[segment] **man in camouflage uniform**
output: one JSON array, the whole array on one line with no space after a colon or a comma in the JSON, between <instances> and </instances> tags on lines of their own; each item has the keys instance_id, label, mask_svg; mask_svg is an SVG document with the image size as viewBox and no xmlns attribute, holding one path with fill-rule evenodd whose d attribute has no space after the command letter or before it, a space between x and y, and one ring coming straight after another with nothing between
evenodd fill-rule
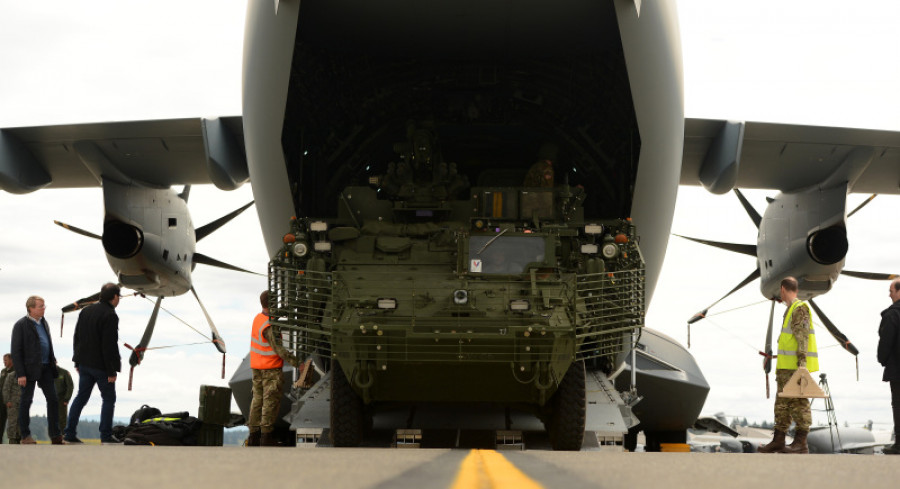
<instances>
[{"instance_id":1,"label":"man in camouflage uniform","mask_svg":"<svg viewBox=\"0 0 900 489\"><path fill-rule=\"evenodd\" d=\"M773 440L768 444L758 448L759 453L809 453L806 439L812 421L809 400L805 398L783 398L776 395L774 410L775 420ZM790 334L783 329L782 337L789 334L797 341L796 356L798 368L807 368L807 354L815 352L814 335L811 343L810 338L813 334L809 308L803 301L795 307L791 307L798 301L798 281L792 277L788 277L781 281L780 298L787 307L784 317L785 322L790 314L788 327ZM797 369L776 367L777 394L781 392ZM795 438L790 445L785 446L785 437L792 421L796 424ZM780 356L786 353L779 351ZM813 351L809 351L812 345Z\"/></svg>"},{"instance_id":2,"label":"man in camouflage uniform","mask_svg":"<svg viewBox=\"0 0 900 489\"><path fill-rule=\"evenodd\" d=\"M274 325L269 324L268 291L264 291L260 296L262 311L254 320L251 340L252 398L248 423L249 431L247 446L276 446L277 442L273 433L280 409L280 403L283 393L283 364L285 360L299 369L299 363L296 357L283 347L280 333Z\"/></svg>"},{"instance_id":3,"label":"man in camouflage uniform","mask_svg":"<svg viewBox=\"0 0 900 489\"><path fill-rule=\"evenodd\" d=\"M74 386L72 378L69 371L57 365L59 374L55 380L55 385L58 397L59 405L59 424L61 432L66 428L69 402L73 394Z\"/></svg>"},{"instance_id":4,"label":"man in camouflage uniform","mask_svg":"<svg viewBox=\"0 0 900 489\"><path fill-rule=\"evenodd\" d=\"M2 392L7 412L8 419L6 424L6 428L9 444L19 444L21 439L18 418L21 391L22 389L19 385L15 370L10 367L4 380L2 387Z\"/></svg>"},{"instance_id":5,"label":"man in camouflage uniform","mask_svg":"<svg viewBox=\"0 0 900 489\"><path fill-rule=\"evenodd\" d=\"M11 355L8 353L3 356L4 368L0 372L0 442L2 442L3 435L5 434L5 427L7 423L7 409L3 394L3 387L5 380L9 373L13 371Z\"/></svg>"}]
</instances>

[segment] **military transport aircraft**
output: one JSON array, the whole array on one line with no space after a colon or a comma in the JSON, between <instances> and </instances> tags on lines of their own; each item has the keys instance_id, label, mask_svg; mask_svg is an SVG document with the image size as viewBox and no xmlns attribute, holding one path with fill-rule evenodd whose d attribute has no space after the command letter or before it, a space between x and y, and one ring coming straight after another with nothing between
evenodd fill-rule
<instances>
[{"instance_id":1,"label":"military transport aircraft","mask_svg":"<svg viewBox=\"0 0 900 489\"><path fill-rule=\"evenodd\" d=\"M378 5L356 0L287 2L250 1L246 20L242 117L3 129L0 144L0 187L17 193L58 186L99 185L98 161L115 169L127 184L139 188L210 182L226 190L250 179L269 257L295 254L299 277L345 272L332 251L351 245L359 255L364 249L394 264L416 251L445 253L449 242L479 243L480 250L454 266L484 296L491 294L490 278L484 280L478 255L494 242L542 236L543 255L519 269L537 292L555 322L580 310L548 292L554 287L538 281L571 274L642 272L639 290L628 291L629 306L640 310L631 326L636 329L653 294L668 240L678 184L700 184L720 193L743 185L780 189L793 202L815 202L830 210L819 215L805 208L779 207L783 247L771 246L764 265L828 290L835 277L805 266L810 260L830 267L843 262L842 234L847 192L896 193L899 143L895 133L791 126L762 126L761 149L754 149L755 124L684 120L680 43L674 3L661 1L596 1L528 2L514 6L490 0L473 4L396 0ZM580 359L594 360L594 350L582 349L536 362L529 381L534 390L513 393L499 401L530 405L559 430L559 407L585 395ZM349 413L332 412L332 426L342 427L340 444L354 444L363 407L411 399L410 394L377 390L399 362L373 372L366 360L335 353L341 400ZM522 187L522 178L537 159L552 162L557 186L543 194ZM622 364L631 342L621 341L602 357L601 370L610 375ZM489 311L462 311L465 287L450 286L454 306L441 312L459 320ZM358 311L391 317L381 309L401 307L394 297L374 297ZM304 306L321 315L328 300L307 295ZM577 422L554 447L575 447ZM517 299L510 303L509 317L532 306ZM297 332L325 334L316 326L292 324ZM580 319L592 335L608 325ZM522 329L551 322L536 313ZM289 284L294 292L314 290L309 281ZM448 216L466 222L454 236ZM472 195L454 199L453 190L470 189ZM564 384L570 398L553 397ZM477 401L496 401L486 389ZM452 333L462 341L474 331ZM318 345L305 352L322 357ZM354 195L370 206L355 207Z\"/></svg>"}]
</instances>

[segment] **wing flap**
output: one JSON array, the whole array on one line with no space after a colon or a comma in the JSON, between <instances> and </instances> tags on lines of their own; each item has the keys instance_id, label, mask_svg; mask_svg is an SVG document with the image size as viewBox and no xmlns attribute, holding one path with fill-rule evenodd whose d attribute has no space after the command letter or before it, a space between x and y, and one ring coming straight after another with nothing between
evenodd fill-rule
<instances>
[{"instance_id":1,"label":"wing flap","mask_svg":"<svg viewBox=\"0 0 900 489\"><path fill-rule=\"evenodd\" d=\"M113 173L147 186L164 187L180 184L214 184L229 191L249 179L243 142L242 122L240 117L225 117L216 119L176 119L12 128L2 129L4 140L27 152L14 155L1 153L0 169L9 169L0 180L0 187L11 192L21 193L42 188L98 187L103 176ZM105 169L95 163L98 159L87 157L78 150L90 144L104 155L102 162L113 167ZM42 172L49 176L49 183L35 186L35 176Z\"/></svg>"},{"instance_id":2,"label":"wing flap","mask_svg":"<svg viewBox=\"0 0 900 489\"><path fill-rule=\"evenodd\" d=\"M822 127L753 122L746 122L743 138L740 142L740 154L735 186L739 188L765 188L785 191L807 187L825 181L841 164L854 148L861 147L873 148L873 160L851 187L851 192L893 194L900 192L900 132L849 128ZM703 119L686 119L681 185L699 185L704 162L727 121Z\"/></svg>"}]
</instances>

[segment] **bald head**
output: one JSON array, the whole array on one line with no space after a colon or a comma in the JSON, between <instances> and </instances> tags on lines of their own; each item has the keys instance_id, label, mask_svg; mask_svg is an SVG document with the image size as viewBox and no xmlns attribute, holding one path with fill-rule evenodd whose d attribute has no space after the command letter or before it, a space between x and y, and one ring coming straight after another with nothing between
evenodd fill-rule
<instances>
[{"instance_id":1,"label":"bald head","mask_svg":"<svg viewBox=\"0 0 900 489\"><path fill-rule=\"evenodd\" d=\"M780 295L781 301L789 304L798 296L799 284L796 278L790 276L785 278L781 282Z\"/></svg>"}]
</instances>

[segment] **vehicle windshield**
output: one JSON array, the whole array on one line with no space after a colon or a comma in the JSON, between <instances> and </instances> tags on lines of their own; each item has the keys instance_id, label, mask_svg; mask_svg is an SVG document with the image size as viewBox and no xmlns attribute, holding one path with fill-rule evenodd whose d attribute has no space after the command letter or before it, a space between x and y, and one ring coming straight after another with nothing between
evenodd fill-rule
<instances>
[{"instance_id":1,"label":"vehicle windshield","mask_svg":"<svg viewBox=\"0 0 900 489\"><path fill-rule=\"evenodd\" d=\"M515 274L524 272L528 264L536 262L544 262L545 256L545 242L543 237L537 236L517 236L485 235L483 236L471 236L469 240L469 262L468 271L472 273L497 274Z\"/></svg>"}]
</instances>

